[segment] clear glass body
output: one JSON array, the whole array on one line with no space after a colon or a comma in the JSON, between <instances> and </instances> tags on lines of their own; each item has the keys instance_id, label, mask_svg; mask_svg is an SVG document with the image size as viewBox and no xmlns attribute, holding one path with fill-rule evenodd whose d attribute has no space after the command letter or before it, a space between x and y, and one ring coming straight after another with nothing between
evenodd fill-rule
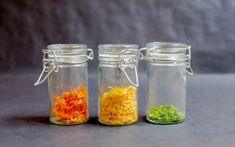
<instances>
[{"instance_id":1,"label":"clear glass body","mask_svg":"<svg viewBox=\"0 0 235 147\"><path fill-rule=\"evenodd\" d=\"M88 106L88 81L87 62L88 58L87 53L88 50L86 45L80 44L53 44L48 46L46 52L48 56L44 55L43 64L47 67L45 71L49 73L48 78L48 88L50 100L50 122L55 124L62 125L71 125L83 123L87 121L89 117Z\"/></svg>"},{"instance_id":2,"label":"clear glass body","mask_svg":"<svg viewBox=\"0 0 235 147\"><path fill-rule=\"evenodd\" d=\"M87 121L89 117L88 108L88 100L87 69L87 63L85 62L81 63L74 66L62 66L58 67L58 72L53 72L49 75L48 80L48 84L50 100L50 119L51 123L62 125L70 125L83 123Z\"/></svg>"},{"instance_id":3,"label":"clear glass body","mask_svg":"<svg viewBox=\"0 0 235 147\"><path fill-rule=\"evenodd\" d=\"M137 63L138 55L137 57L138 49L138 45L122 44L115 45L111 44L104 45L99 45L99 57L100 61L98 69L99 72L98 91L99 98L98 103L98 118L100 123L107 125L127 125L132 124L136 122L138 118L137 89L136 85L130 82L134 79L137 81L135 70L133 70L137 68Z\"/></svg>"},{"instance_id":4,"label":"clear glass body","mask_svg":"<svg viewBox=\"0 0 235 147\"><path fill-rule=\"evenodd\" d=\"M186 107L186 67L184 63L178 63L180 64L175 63L171 64L167 63L161 63L147 62L148 70L148 80L147 91L148 89L147 114L146 118L150 123L165 124L171 124L178 123L184 121L185 117Z\"/></svg>"},{"instance_id":5,"label":"clear glass body","mask_svg":"<svg viewBox=\"0 0 235 147\"><path fill-rule=\"evenodd\" d=\"M109 125L125 125L132 124L136 122L138 118L138 111L137 106L138 108L137 99L137 87L133 86L127 79L123 72L119 71L115 66L112 67L106 66L101 63L99 66L99 99L98 104L99 108L98 112L99 120L102 124ZM134 72L130 73L128 74L132 77L134 76Z\"/></svg>"},{"instance_id":6,"label":"clear glass body","mask_svg":"<svg viewBox=\"0 0 235 147\"><path fill-rule=\"evenodd\" d=\"M191 68L190 66L191 52L190 50L191 46L183 43L165 42L151 42L146 44L146 54L145 59L147 60L148 72L148 84L147 88L148 92L147 97L148 97L147 102L147 113L146 118L149 122L159 124L173 124L183 122L185 118L186 112L186 78L187 68Z\"/></svg>"}]
</instances>

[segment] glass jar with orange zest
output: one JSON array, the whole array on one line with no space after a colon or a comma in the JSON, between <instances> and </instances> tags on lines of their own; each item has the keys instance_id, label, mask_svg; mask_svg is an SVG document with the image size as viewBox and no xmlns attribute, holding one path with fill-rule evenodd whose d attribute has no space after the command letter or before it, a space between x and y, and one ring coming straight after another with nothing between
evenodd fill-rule
<instances>
[{"instance_id":1,"label":"glass jar with orange zest","mask_svg":"<svg viewBox=\"0 0 235 147\"><path fill-rule=\"evenodd\" d=\"M87 68L87 61L93 59L93 52L91 49L87 49L87 46L82 44L54 44L48 46L47 49L43 49L44 56L43 61L43 70L39 77L38 81L35 84L35 86L40 84L48 78L48 85L50 100L50 122L54 124L63 125L70 125L83 123L87 121L89 117L88 106L88 92L87 81L88 77ZM88 56L86 52L90 52Z\"/></svg>"}]
</instances>

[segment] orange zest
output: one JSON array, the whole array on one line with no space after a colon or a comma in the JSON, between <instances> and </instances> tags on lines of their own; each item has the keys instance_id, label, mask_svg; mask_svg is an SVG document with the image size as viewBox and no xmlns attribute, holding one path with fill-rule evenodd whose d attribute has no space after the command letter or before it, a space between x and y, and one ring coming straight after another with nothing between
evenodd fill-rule
<instances>
[{"instance_id":1,"label":"orange zest","mask_svg":"<svg viewBox=\"0 0 235 147\"><path fill-rule=\"evenodd\" d=\"M51 109L52 117L53 121L59 122L61 124L76 124L84 122L88 119L88 114L87 109L88 105L87 100L87 88L84 86L80 86L76 88L73 88L68 91L63 92L61 95L57 96L52 94L51 96L53 101Z\"/></svg>"}]
</instances>

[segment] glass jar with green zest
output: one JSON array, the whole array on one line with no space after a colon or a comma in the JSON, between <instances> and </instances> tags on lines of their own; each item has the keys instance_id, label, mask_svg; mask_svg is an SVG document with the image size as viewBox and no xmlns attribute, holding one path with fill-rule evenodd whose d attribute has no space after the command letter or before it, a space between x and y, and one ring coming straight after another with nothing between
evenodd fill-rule
<instances>
[{"instance_id":1,"label":"glass jar with green zest","mask_svg":"<svg viewBox=\"0 0 235 147\"><path fill-rule=\"evenodd\" d=\"M190 50L191 46L183 43L159 42L152 42L147 44L145 48L140 49L139 58L141 60L147 60L147 76L148 74L147 83L147 113L146 118L149 122L159 124L173 124L183 122L185 118L186 110L186 74L194 75L193 74L190 63L191 59L191 52ZM145 57L140 51L146 50Z\"/></svg>"}]
</instances>

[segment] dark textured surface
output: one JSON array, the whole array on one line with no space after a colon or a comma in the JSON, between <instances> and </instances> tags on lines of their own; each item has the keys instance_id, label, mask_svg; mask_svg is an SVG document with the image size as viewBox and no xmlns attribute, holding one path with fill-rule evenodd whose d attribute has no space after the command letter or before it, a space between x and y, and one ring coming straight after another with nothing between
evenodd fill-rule
<instances>
[{"instance_id":1,"label":"dark textured surface","mask_svg":"<svg viewBox=\"0 0 235 147\"><path fill-rule=\"evenodd\" d=\"M139 105L140 117L138 122L133 125L121 127L111 127L100 125L97 121L97 111L96 78L91 75L89 83L91 119L85 124L73 126L57 126L48 123L48 100L46 83L38 87L32 87L32 81L36 79L38 75L32 74L20 74L16 75L10 74L0 74L0 91L1 95L0 104L0 147L12 147L16 146L23 147L76 147L109 147L128 146L141 147L145 146L188 147L233 147L235 143L235 130L234 126L235 122L234 116L235 110L235 101L234 97L235 93L234 89L235 75L199 75L193 78L188 78L187 97L187 118L184 123L175 125L155 125L145 122L144 118L145 102L145 76L140 75Z\"/></svg>"},{"instance_id":2,"label":"dark textured surface","mask_svg":"<svg viewBox=\"0 0 235 147\"><path fill-rule=\"evenodd\" d=\"M29 69L41 67L41 48L45 48L47 44L56 43L84 43L95 49L99 43L137 43L143 46L145 42L156 41L170 41L185 42L192 45L193 61L193 67L197 73L204 73L213 72L220 73L235 72L235 66L231 66L235 63L235 48L235 21L234 17L235 11L235 0L138 0L51 0L47 1L43 0L0 0L0 71L14 71L16 67L19 68ZM96 66L97 62L93 61L90 67ZM142 63L141 69L145 69ZM91 68L93 72L97 68Z\"/></svg>"}]
</instances>

